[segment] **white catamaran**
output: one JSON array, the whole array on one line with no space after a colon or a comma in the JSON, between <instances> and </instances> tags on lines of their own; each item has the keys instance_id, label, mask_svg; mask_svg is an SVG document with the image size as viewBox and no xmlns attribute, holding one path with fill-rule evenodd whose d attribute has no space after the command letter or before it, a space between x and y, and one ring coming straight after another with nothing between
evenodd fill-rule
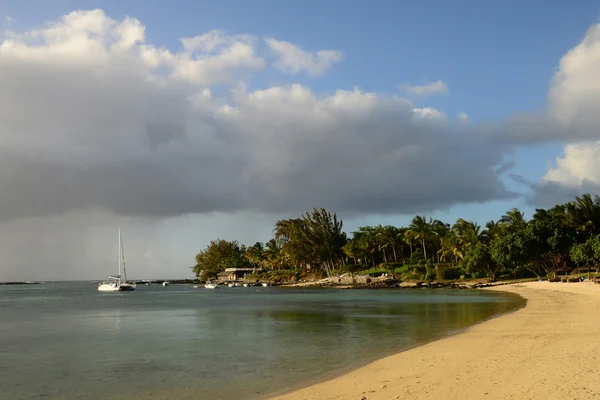
<instances>
[{"instance_id":1,"label":"white catamaran","mask_svg":"<svg viewBox=\"0 0 600 400\"><path fill-rule=\"evenodd\" d=\"M118 256L118 275L110 276L108 281L103 282L98 285L98 291L112 292L117 291L130 291L135 290L135 286L127 282L124 256L123 247L120 228L119 231ZM123 271L122 280L121 277L121 269Z\"/></svg>"}]
</instances>

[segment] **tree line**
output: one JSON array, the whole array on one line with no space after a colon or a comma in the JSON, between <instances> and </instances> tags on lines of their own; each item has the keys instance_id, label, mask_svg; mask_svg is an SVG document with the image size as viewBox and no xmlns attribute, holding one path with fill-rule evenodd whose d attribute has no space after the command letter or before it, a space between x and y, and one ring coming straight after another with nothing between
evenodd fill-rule
<instances>
[{"instance_id":1,"label":"tree line","mask_svg":"<svg viewBox=\"0 0 600 400\"><path fill-rule=\"evenodd\" d=\"M597 265L600 261L600 197L585 194L572 201L546 209L537 209L530 220L526 220L523 213L516 208L509 210L497 221L492 220L481 226L474 222L460 218L453 224L422 216L415 216L408 226L398 227L390 225L361 226L348 237L344 232L342 219L324 209L314 209L298 218L277 221L273 230L273 238L265 243L258 242L251 246L240 245L237 241L215 240L196 255L195 274L206 279L214 278L227 267L258 268L265 271L293 270L303 272L317 272L330 276L337 273L384 270L392 274L401 273L407 278L424 279L448 279L460 277L487 277L495 281L499 275L522 276L548 276L562 270L567 271L578 266Z\"/></svg>"}]
</instances>

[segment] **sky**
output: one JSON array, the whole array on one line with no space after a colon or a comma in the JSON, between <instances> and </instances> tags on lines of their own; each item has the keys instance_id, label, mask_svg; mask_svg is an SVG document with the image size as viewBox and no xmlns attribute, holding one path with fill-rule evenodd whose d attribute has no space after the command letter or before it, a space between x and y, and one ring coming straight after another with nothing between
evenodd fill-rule
<instances>
[{"instance_id":1,"label":"sky","mask_svg":"<svg viewBox=\"0 0 600 400\"><path fill-rule=\"evenodd\" d=\"M296 217L315 207L324 207L342 217L348 234L361 225L407 225L416 213L453 223L458 217L484 224L516 206L530 216L537 207L548 207L586 193L600 192L600 9L596 1L561 2L531 1L285 1L45 1L0 1L0 281L102 279L116 270L117 232L121 228L130 278L190 278L195 254L217 237L249 244L270 239L275 220Z\"/></svg>"}]
</instances>

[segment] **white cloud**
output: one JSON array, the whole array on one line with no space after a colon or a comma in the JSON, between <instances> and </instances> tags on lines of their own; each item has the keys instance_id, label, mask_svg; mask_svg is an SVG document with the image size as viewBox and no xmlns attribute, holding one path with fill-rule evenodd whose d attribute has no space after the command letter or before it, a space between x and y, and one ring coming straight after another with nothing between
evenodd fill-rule
<instances>
[{"instance_id":1,"label":"white cloud","mask_svg":"<svg viewBox=\"0 0 600 400\"><path fill-rule=\"evenodd\" d=\"M320 50L314 53L306 51L295 45L289 42L281 41L271 38L266 38L265 41L277 58L275 63L275 67L284 72L295 74L305 71L310 75L316 76L324 74L332 65L342 60L342 52L334 50Z\"/></svg>"},{"instance_id":2,"label":"white cloud","mask_svg":"<svg viewBox=\"0 0 600 400\"><path fill-rule=\"evenodd\" d=\"M569 196L586 192L600 192L600 129L600 48L600 23L589 28L582 41L562 57L558 70L554 75L548 95L549 107L548 111L552 124L546 131L546 135L567 143L564 148L562 157L557 158L555 166L549 168L539 184L533 185L535 189L534 198L542 198L546 204L563 200Z\"/></svg>"},{"instance_id":3,"label":"white cloud","mask_svg":"<svg viewBox=\"0 0 600 400\"><path fill-rule=\"evenodd\" d=\"M228 37L224 31L220 30L213 30L204 34L189 38L182 38L181 42L185 50L190 51L212 52L224 45L224 44L231 43L233 37Z\"/></svg>"},{"instance_id":4,"label":"white cloud","mask_svg":"<svg viewBox=\"0 0 600 400\"><path fill-rule=\"evenodd\" d=\"M145 39L145 27L137 19L127 18L121 21L116 21L106 16L102 10L74 11L48 27L20 34L10 33L0 48L4 58L3 62L28 63L31 69L34 65L48 64L57 68L79 68L98 72L111 70L112 74L119 75L114 69L121 69L149 79L172 79L203 85L227 82L236 78L236 74L241 70L260 70L264 68L264 60L256 54L252 43L246 36L229 36L219 31L209 32L208 37L183 38L184 52L173 52L167 49L146 44Z\"/></svg>"},{"instance_id":5,"label":"white cloud","mask_svg":"<svg viewBox=\"0 0 600 400\"><path fill-rule=\"evenodd\" d=\"M449 90L448 86L445 82L440 80L422 85L412 85L404 84L399 86L399 89L404 93L408 95L425 96L439 95L448 94Z\"/></svg>"},{"instance_id":6,"label":"white cloud","mask_svg":"<svg viewBox=\"0 0 600 400\"><path fill-rule=\"evenodd\" d=\"M589 28L583 40L560 59L559 69L554 76L549 94L549 105L551 114L562 124L573 126L577 126L580 130L593 131L592 135L597 135L597 126L600 121L600 116L598 112L598 106L600 100L600 55L600 23Z\"/></svg>"},{"instance_id":7,"label":"white cloud","mask_svg":"<svg viewBox=\"0 0 600 400\"><path fill-rule=\"evenodd\" d=\"M564 156L556 160L557 166L549 169L547 173L543 178L544 181L553 182L568 186L581 186L585 180L596 184L600 184L600 141L589 142L565 145Z\"/></svg>"},{"instance_id":8,"label":"white cloud","mask_svg":"<svg viewBox=\"0 0 600 400\"><path fill-rule=\"evenodd\" d=\"M8 24L12 24L16 23L16 20L12 17L7 15L6 17L5 15L5 22Z\"/></svg>"},{"instance_id":9,"label":"white cloud","mask_svg":"<svg viewBox=\"0 0 600 400\"><path fill-rule=\"evenodd\" d=\"M237 43L242 43L253 47L257 39L250 35L231 35L223 30L215 29L206 33L192 37L187 38L183 38L180 40L184 49L189 52L214 53L224 48L229 47Z\"/></svg>"},{"instance_id":10,"label":"white cloud","mask_svg":"<svg viewBox=\"0 0 600 400\"><path fill-rule=\"evenodd\" d=\"M238 79L262 71L265 62L251 35L231 35L218 30L183 39L181 52L147 42L144 24L135 19L112 20L100 10L74 12L38 30L9 34L0 45L0 194L0 239L18 231L21 241L38 225L56 226L64 215L70 224L82 225L88 213L111 216L111 226L123 215L153 221L187 215L236 212L296 215L314 206L326 207L341 213L415 213L447 208L457 204L515 197L500 180L505 157L518 143L538 143L550 140L598 140L598 132L588 128L597 117L597 92L573 83L584 73L593 88L598 77L584 63L595 63L596 46L594 40L586 39L584 51L575 51L577 63L562 58L560 76L551 87L549 115L521 116L499 125L465 124L465 113L453 118L432 107L415 107L409 100L353 88L323 95L294 82L250 91ZM293 73L320 74L341 58L339 53L309 53L289 44L270 39L280 50L279 67ZM589 177L594 167L574 167L571 158L584 158L581 147L567 153L561 167L574 176ZM555 183L567 181L557 171L547 174ZM232 90L225 95L211 86L223 83ZM27 264L43 263L44 253L39 258L27 256ZM66 239L54 249L66 248ZM82 259L71 253L74 263Z\"/></svg>"}]
</instances>

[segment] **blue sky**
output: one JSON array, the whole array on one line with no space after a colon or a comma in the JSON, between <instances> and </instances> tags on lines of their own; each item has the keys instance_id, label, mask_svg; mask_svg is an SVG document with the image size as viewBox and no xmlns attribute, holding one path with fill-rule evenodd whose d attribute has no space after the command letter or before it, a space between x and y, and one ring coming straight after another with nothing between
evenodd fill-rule
<instances>
[{"instance_id":1,"label":"blue sky","mask_svg":"<svg viewBox=\"0 0 600 400\"><path fill-rule=\"evenodd\" d=\"M590 26L598 22L600 6L596 1L567 2L534 0L526 1L362 1L270 1L264 0L242 1L123 1L11 0L0 2L0 31L27 31L42 26L47 21L54 21L74 10L100 8L111 18L119 21L128 16L140 20L145 27L146 42L175 51L181 51L180 37L192 37L216 28L231 34L247 34L290 42L310 52L322 49L340 50L344 58L318 77L299 74L289 77L267 64L265 73L253 75L247 82L249 91L291 83L301 83L318 95L332 94L339 89L351 90L356 86L365 91L394 96L401 95L399 85L423 85L440 79L448 85L449 94L424 98L410 97L416 107L433 107L453 118L460 112L468 113L471 124L487 122L501 123L505 118L522 113L541 113L546 109L550 82L565 54L580 43ZM534 182L538 181L561 154L564 143L547 143L520 149L505 155L505 160L515 162L514 173ZM519 207L531 216L533 209L523 198L499 200L478 204L456 205L447 210L423 213L451 222L462 216L482 224L491 219L498 219L508 208ZM346 222L349 231L363 224L407 224L413 215L372 215ZM504 175L503 180L509 189L525 193L529 189ZM258 240L264 240L270 222L257 228ZM194 228L189 221L175 223L189 234ZM177 243L178 252L192 245ZM217 86L213 91L226 90Z\"/></svg>"}]
</instances>

